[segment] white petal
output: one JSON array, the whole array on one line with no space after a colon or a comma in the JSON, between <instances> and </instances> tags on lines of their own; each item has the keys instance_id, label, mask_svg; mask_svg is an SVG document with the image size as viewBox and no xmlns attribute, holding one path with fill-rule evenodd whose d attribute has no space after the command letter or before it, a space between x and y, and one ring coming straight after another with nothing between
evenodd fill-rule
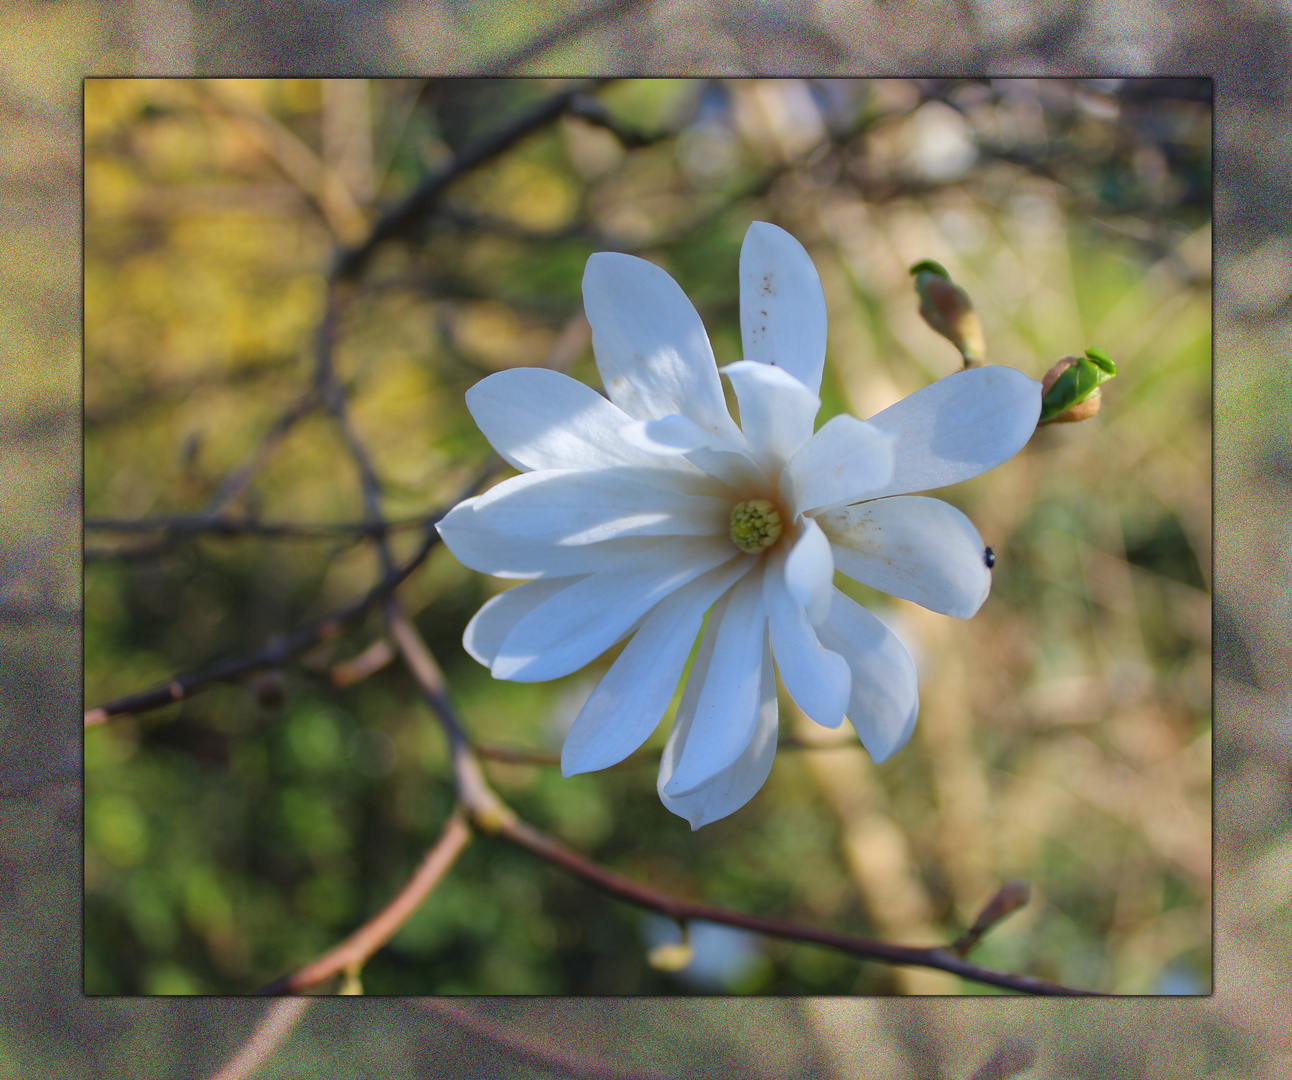
<instances>
[{"instance_id":1,"label":"white petal","mask_svg":"<svg viewBox=\"0 0 1292 1080\"><path fill-rule=\"evenodd\" d=\"M727 441L683 415L675 413L662 417L626 422L619 430L620 437L630 445L646 454L664 458L684 455L699 449L712 449L727 452L742 452L745 444L742 438L738 444Z\"/></svg>"},{"instance_id":2,"label":"white petal","mask_svg":"<svg viewBox=\"0 0 1292 1080\"><path fill-rule=\"evenodd\" d=\"M624 441L646 453L663 458L683 458L692 465L729 486L740 487L766 484L766 477L747 452L745 439L741 435L738 446L717 436L685 416L674 414L665 417L629 422L619 431Z\"/></svg>"},{"instance_id":3,"label":"white petal","mask_svg":"<svg viewBox=\"0 0 1292 1080\"><path fill-rule=\"evenodd\" d=\"M890 437L866 422L842 413L828 421L793 455L782 474L781 489L795 515L858 501L883 488L890 480L893 463Z\"/></svg>"},{"instance_id":4,"label":"white petal","mask_svg":"<svg viewBox=\"0 0 1292 1080\"><path fill-rule=\"evenodd\" d=\"M766 621L760 576L753 574L743 579L724 599L725 607L715 606L709 624L717 623L713 654L697 698L684 744L679 750L675 769L663 790L671 796L690 793L736 762L748 747L756 731L762 682L762 666L766 634Z\"/></svg>"},{"instance_id":5,"label":"white petal","mask_svg":"<svg viewBox=\"0 0 1292 1080\"><path fill-rule=\"evenodd\" d=\"M634 752L653 732L667 708L701 626L705 611L758 562L751 556L722 565L681 588L659 603L648 616L593 692L572 725L562 748L562 773L566 776L610 767Z\"/></svg>"},{"instance_id":6,"label":"white petal","mask_svg":"<svg viewBox=\"0 0 1292 1080\"><path fill-rule=\"evenodd\" d=\"M829 541L817 523L812 518L803 518L800 534L785 560L784 569L784 582L792 598L804 608L811 625L819 625L828 614L833 587L834 563Z\"/></svg>"},{"instance_id":7,"label":"white petal","mask_svg":"<svg viewBox=\"0 0 1292 1080\"><path fill-rule=\"evenodd\" d=\"M723 535L729 528L730 500L684 494L656 482L648 470L621 467L595 470L543 470L509 478L475 499L475 515L483 526L505 536L527 538L537 543L580 545L623 536L678 535Z\"/></svg>"},{"instance_id":8,"label":"white petal","mask_svg":"<svg viewBox=\"0 0 1292 1080\"><path fill-rule=\"evenodd\" d=\"M710 344L698 313L677 283L663 270L642 259L619 253L596 253L589 258L583 280L584 307L593 333L594 354L609 398L631 417L639 419L681 414L731 442L739 442L739 431L728 414Z\"/></svg>"},{"instance_id":9,"label":"white petal","mask_svg":"<svg viewBox=\"0 0 1292 1080\"><path fill-rule=\"evenodd\" d=\"M464 633L463 643L468 654L488 668L492 665L504 641L518 622L539 606L559 593L582 580L583 576L544 579L520 585L496 596L487 601L471 620Z\"/></svg>"},{"instance_id":10,"label":"white petal","mask_svg":"<svg viewBox=\"0 0 1292 1080\"><path fill-rule=\"evenodd\" d=\"M746 233L740 256L740 311L744 359L782 367L815 394L820 388L826 346L827 316L821 281L809 255L793 236L776 226L765 222L754 222Z\"/></svg>"},{"instance_id":11,"label":"white petal","mask_svg":"<svg viewBox=\"0 0 1292 1080\"><path fill-rule=\"evenodd\" d=\"M593 389L559 372L540 368L519 368L493 373L466 392L466 404L482 433L509 464L520 470L570 468L595 468L627 464L660 465L623 442L617 431L631 418Z\"/></svg>"},{"instance_id":12,"label":"white petal","mask_svg":"<svg viewBox=\"0 0 1292 1080\"><path fill-rule=\"evenodd\" d=\"M814 419L821 405L820 399L797 379L782 368L744 360L726 366L719 371L731 380L739 403L741 429L748 443L752 455L765 471L773 476L812 435Z\"/></svg>"},{"instance_id":13,"label":"white petal","mask_svg":"<svg viewBox=\"0 0 1292 1080\"><path fill-rule=\"evenodd\" d=\"M550 543L538 543L529 538L501 535L483 525L475 513L475 498L461 502L436 525L447 547L460 562L471 569L498 577L523 579L593 573L614 566L620 566L656 546L660 541L654 537L626 536L597 543L566 547Z\"/></svg>"},{"instance_id":14,"label":"white petal","mask_svg":"<svg viewBox=\"0 0 1292 1080\"><path fill-rule=\"evenodd\" d=\"M950 485L979 475L1009 459L1027 443L1035 429L1041 406L1041 385L1015 369L1001 366L986 366L953 373L920 390L871 418L867 423L894 437L892 478L868 498L922 491Z\"/></svg>"},{"instance_id":15,"label":"white petal","mask_svg":"<svg viewBox=\"0 0 1292 1080\"><path fill-rule=\"evenodd\" d=\"M785 556L772 558L764 578L764 601L767 612L771 648L785 688L802 711L814 721L828 727L838 727L844 718L850 695L851 678L848 666L842 657L822 647L801 604L791 596L785 584L783 570L778 564Z\"/></svg>"},{"instance_id":16,"label":"white petal","mask_svg":"<svg viewBox=\"0 0 1292 1080\"><path fill-rule=\"evenodd\" d=\"M912 734L918 710L918 683L914 662L905 646L883 622L843 593L836 589L828 618L817 631L821 644L844 657L850 669L852 682L847 715L872 759L880 763L905 744Z\"/></svg>"},{"instance_id":17,"label":"white petal","mask_svg":"<svg viewBox=\"0 0 1292 1080\"><path fill-rule=\"evenodd\" d=\"M733 764L693 791L681 796L668 795L665 789L672 777L673 765L685 744L694 710L694 701L684 715L685 701L679 709L679 718L672 731L662 760L657 786L663 804L670 811L689 820L693 830L729 815L747 803L762 787L771 771L777 746L778 716L776 688L770 652L765 641L761 669L761 684L753 737L744 751ZM701 659L697 657L687 689L695 682Z\"/></svg>"},{"instance_id":18,"label":"white petal","mask_svg":"<svg viewBox=\"0 0 1292 1080\"><path fill-rule=\"evenodd\" d=\"M645 613L671 592L714 567L740 554L727 538L685 538L661 540L635 560L594 574L527 614L508 635L491 668L496 678L525 682L541 681L566 675L587 664L623 637Z\"/></svg>"},{"instance_id":19,"label":"white petal","mask_svg":"<svg viewBox=\"0 0 1292 1080\"><path fill-rule=\"evenodd\" d=\"M944 501L920 496L898 496L829 511L818 519L834 548L835 566L846 576L881 591L913 601L934 611L959 618L969 618L979 609L990 591L992 574L984 562L984 547L978 531L963 513Z\"/></svg>"}]
</instances>

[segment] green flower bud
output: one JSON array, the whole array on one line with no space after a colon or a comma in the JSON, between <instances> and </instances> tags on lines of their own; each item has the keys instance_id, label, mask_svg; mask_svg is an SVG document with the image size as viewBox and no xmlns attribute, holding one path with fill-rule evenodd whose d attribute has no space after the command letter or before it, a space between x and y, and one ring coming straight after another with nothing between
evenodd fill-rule
<instances>
[{"instance_id":1,"label":"green flower bud","mask_svg":"<svg viewBox=\"0 0 1292 1080\"><path fill-rule=\"evenodd\" d=\"M1116 375L1116 365L1104 350L1092 347L1087 349L1084 357L1067 356L1056 363L1042 379L1042 407L1039 424L1076 422L1092 417L1099 411L1101 404L1101 385Z\"/></svg>"},{"instance_id":2,"label":"green flower bud","mask_svg":"<svg viewBox=\"0 0 1292 1080\"><path fill-rule=\"evenodd\" d=\"M919 312L927 324L938 333L952 342L961 353L965 367L979 366L985 358L985 343L981 325L967 293L953 282L944 267L935 261L926 259L916 263L910 269L920 301Z\"/></svg>"}]
</instances>

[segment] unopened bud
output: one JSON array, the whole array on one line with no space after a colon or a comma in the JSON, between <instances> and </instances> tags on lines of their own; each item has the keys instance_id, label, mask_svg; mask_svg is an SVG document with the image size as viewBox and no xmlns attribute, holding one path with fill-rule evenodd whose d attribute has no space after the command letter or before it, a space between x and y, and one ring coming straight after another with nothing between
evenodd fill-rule
<instances>
[{"instance_id":1,"label":"unopened bud","mask_svg":"<svg viewBox=\"0 0 1292 1080\"><path fill-rule=\"evenodd\" d=\"M1087 419L1098 413L1101 405L1101 385L1116 375L1116 365L1102 349L1090 347L1083 357L1068 356L1061 359L1047 372L1042 381L1042 407L1039 424L1076 422Z\"/></svg>"},{"instance_id":2,"label":"unopened bud","mask_svg":"<svg viewBox=\"0 0 1292 1080\"><path fill-rule=\"evenodd\" d=\"M1024 881L1012 881L1002 886L984 907L977 917L971 929L979 933L984 933L998 922L1027 904L1030 898L1030 886Z\"/></svg>"},{"instance_id":3,"label":"unopened bud","mask_svg":"<svg viewBox=\"0 0 1292 1080\"><path fill-rule=\"evenodd\" d=\"M952 343L961 353L965 367L980 366L985 356L985 343L981 325L967 293L953 282L944 267L932 260L920 260L909 269L915 280L915 287L920 300L919 312L929 326Z\"/></svg>"},{"instance_id":4,"label":"unopened bud","mask_svg":"<svg viewBox=\"0 0 1292 1080\"><path fill-rule=\"evenodd\" d=\"M989 930L1006 917L1026 905L1030 897L1030 888L1026 882L1014 881L1002 885L979 913L971 927L956 941L950 946L951 951L964 957Z\"/></svg>"}]
</instances>

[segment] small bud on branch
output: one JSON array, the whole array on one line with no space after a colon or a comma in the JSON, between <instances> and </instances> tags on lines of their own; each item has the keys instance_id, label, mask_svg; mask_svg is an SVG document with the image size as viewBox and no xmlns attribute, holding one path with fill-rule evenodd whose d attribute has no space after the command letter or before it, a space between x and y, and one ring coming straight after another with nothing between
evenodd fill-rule
<instances>
[{"instance_id":1,"label":"small bud on branch","mask_svg":"<svg viewBox=\"0 0 1292 1080\"><path fill-rule=\"evenodd\" d=\"M1098 412L1101 404L1101 385L1117 374L1116 365L1104 350L1093 347L1087 349L1084 357L1067 356L1058 361L1044 376L1042 382L1042 408L1039 424L1076 422L1090 418Z\"/></svg>"},{"instance_id":2,"label":"small bud on branch","mask_svg":"<svg viewBox=\"0 0 1292 1080\"><path fill-rule=\"evenodd\" d=\"M925 259L911 266L910 272L915 278L915 287L920 300L919 313L931 328L954 344L962 356L965 368L980 366L985 358L985 343L981 325L967 293L953 282L945 268L935 261Z\"/></svg>"},{"instance_id":3,"label":"small bud on branch","mask_svg":"<svg viewBox=\"0 0 1292 1080\"><path fill-rule=\"evenodd\" d=\"M964 957L990 929L1015 911L1026 905L1030 897L1030 887L1026 882L1015 881L1006 883L997 891L980 912L971 927L955 942L950 946L951 951Z\"/></svg>"}]
</instances>

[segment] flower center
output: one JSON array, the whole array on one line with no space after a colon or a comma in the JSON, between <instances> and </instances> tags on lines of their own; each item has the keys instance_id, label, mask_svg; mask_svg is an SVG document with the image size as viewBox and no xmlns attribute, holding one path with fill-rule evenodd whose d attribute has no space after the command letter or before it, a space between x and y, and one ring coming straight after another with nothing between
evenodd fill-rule
<instances>
[{"instance_id":1,"label":"flower center","mask_svg":"<svg viewBox=\"0 0 1292 1080\"><path fill-rule=\"evenodd\" d=\"M730 521L730 537L739 549L747 553L757 553L771 546L781 534L782 526L780 514L772 502L764 499L753 499L738 503L732 510Z\"/></svg>"}]
</instances>

